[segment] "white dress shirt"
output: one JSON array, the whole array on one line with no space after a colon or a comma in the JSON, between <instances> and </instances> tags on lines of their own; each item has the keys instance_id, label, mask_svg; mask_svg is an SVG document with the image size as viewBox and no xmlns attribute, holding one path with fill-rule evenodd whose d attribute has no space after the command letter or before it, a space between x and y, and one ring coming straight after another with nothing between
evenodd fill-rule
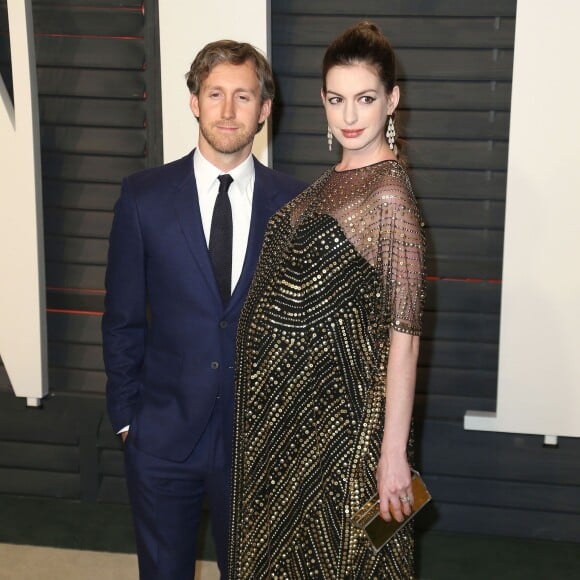
<instances>
[{"instance_id":1,"label":"white dress shirt","mask_svg":"<svg viewBox=\"0 0 580 580\"><path fill-rule=\"evenodd\" d=\"M250 155L239 165L228 173L234 179L228 191L232 211L233 229L232 268L232 276L231 285L232 293L240 277L245 257L250 227L255 175L255 170L252 155ZM198 193L199 205L206 243L209 247L211 224L215 202L218 194L219 184L218 176L225 173L212 164L196 149L193 156L194 171Z\"/></svg>"}]
</instances>

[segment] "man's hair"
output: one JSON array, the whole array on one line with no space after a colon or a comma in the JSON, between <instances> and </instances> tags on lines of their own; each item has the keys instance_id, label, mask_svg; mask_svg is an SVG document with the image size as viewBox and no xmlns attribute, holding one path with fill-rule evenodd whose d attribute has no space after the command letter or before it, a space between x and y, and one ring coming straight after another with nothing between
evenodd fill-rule
<instances>
[{"instance_id":1,"label":"man's hair","mask_svg":"<svg viewBox=\"0 0 580 580\"><path fill-rule=\"evenodd\" d=\"M261 101L273 100L275 95L275 86L271 67L264 55L253 46L247 43L242 43L230 40L220 40L208 44L199 52L192 63L189 71L186 75L186 80L190 93L198 95L202 82L216 65L225 63L235 65L241 65L250 60L254 64L261 91Z\"/></svg>"}]
</instances>

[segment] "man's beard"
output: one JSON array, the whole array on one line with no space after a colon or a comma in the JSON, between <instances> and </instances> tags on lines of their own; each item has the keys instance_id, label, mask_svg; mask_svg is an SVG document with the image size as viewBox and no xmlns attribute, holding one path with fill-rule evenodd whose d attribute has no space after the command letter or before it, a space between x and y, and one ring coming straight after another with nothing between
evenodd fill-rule
<instances>
[{"instance_id":1,"label":"man's beard","mask_svg":"<svg viewBox=\"0 0 580 580\"><path fill-rule=\"evenodd\" d=\"M224 154L233 154L240 151L253 142L254 137L258 130L258 124L256 123L254 130L250 131L238 128L238 130L235 134L230 136L211 131L218 124L215 124L211 127L207 127L200 119L199 127L202 134L205 139L212 148L218 152Z\"/></svg>"}]
</instances>

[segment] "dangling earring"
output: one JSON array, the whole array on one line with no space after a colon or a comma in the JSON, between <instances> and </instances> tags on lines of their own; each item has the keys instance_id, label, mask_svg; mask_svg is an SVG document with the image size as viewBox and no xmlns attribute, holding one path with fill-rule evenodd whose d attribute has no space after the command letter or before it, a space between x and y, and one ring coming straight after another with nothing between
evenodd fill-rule
<instances>
[{"instance_id":1,"label":"dangling earring","mask_svg":"<svg viewBox=\"0 0 580 580\"><path fill-rule=\"evenodd\" d=\"M396 135L394 124L394 115L389 115L386 133L386 137L388 142L389 147L393 152L396 147L395 143Z\"/></svg>"},{"instance_id":2,"label":"dangling earring","mask_svg":"<svg viewBox=\"0 0 580 580\"><path fill-rule=\"evenodd\" d=\"M333 135L330 129L330 127L329 126L327 132L327 136L328 150L332 152Z\"/></svg>"}]
</instances>

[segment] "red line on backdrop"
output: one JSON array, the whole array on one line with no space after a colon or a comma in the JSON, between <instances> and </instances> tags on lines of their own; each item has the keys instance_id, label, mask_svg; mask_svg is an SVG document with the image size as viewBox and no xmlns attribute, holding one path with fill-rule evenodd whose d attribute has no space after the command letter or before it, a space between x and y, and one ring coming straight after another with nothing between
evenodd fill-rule
<instances>
[{"instance_id":1,"label":"red line on backdrop","mask_svg":"<svg viewBox=\"0 0 580 580\"><path fill-rule=\"evenodd\" d=\"M492 284L501 284L503 280L499 279L471 278L445 277L432 276L427 276L426 280L435 282L442 281L460 282L469 283L479 283L486 282ZM66 287L46 286L47 291L64 292L75 292L103 295L107 292L103 289L94 289L70 287Z\"/></svg>"},{"instance_id":2,"label":"red line on backdrop","mask_svg":"<svg viewBox=\"0 0 580 580\"><path fill-rule=\"evenodd\" d=\"M431 276L427 276L425 280L432 281L451 281L455 282L476 283L480 283L485 282L493 284L501 284L502 280L500 279L495 279L473 278L465 278L445 277Z\"/></svg>"},{"instance_id":3,"label":"red line on backdrop","mask_svg":"<svg viewBox=\"0 0 580 580\"><path fill-rule=\"evenodd\" d=\"M432 276L427 276L426 279L434 282L445 281L469 283L480 283L501 284L501 279L467 278L444 277ZM74 309L46 308L47 312L54 313L96 316L102 316L103 311L84 310ZM88 289L74 288L54 287L46 287L50 291L73 292L80 292L98 294L105 294L105 290L99 289Z\"/></svg>"},{"instance_id":4,"label":"red line on backdrop","mask_svg":"<svg viewBox=\"0 0 580 580\"><path fill-rule=\"evenodd\" d=\"M88 34L77 34L55 33L38 33L34 36L42 37L61 38L75 38L98 39L109 39L132 40L142 40L145 38L142 36L116 36Z\"/></svg>"},{"instance_id":5,"label":"red line on backdrop","mask_svg":"<svg viewBox=\"0 0 580 580\"><path fill-rule=\"evenodd\" d=\"M105 289L93 289L79 288L69 287L71 288L61 287L47 286L47 290L51 291L74 292L86 293L105 294Z\"/></svg>"},{"instance_id":6,"label":"red line on backdrop","mask_svg":"<svg viewBox=\"0 0 580 580\"><path fill-rule=\"evenodd\" d=\"M52 308L47 308L46 311L50 313L62 313L80 315L100 316L104 313L101 311L77 310Z\"/></svg>"}]
</instances>

